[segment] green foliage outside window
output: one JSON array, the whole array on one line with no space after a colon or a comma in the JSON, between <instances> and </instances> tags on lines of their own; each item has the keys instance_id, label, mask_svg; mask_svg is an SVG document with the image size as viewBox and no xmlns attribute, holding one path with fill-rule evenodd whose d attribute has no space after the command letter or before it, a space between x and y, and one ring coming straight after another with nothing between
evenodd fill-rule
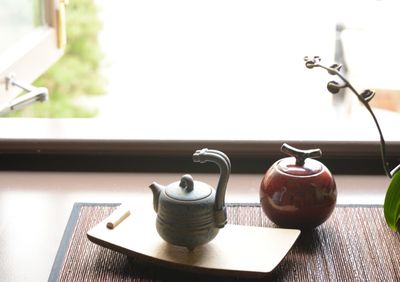
<instances>
[{"instance_id":1,"label":"green foliage outside window","mask_svg":"<svg viewBox=\"0 0 400 282\"><path fill-rule=\"evenodd\" d=\"M101 73L101 67L103 55L98 44L98 34L102 25L98 17L98 10L93 0L72 0L67 7L67 36L68 40L64 56L44 74L33 83L34 85L47 87L50 95L49 101L42 103L37 103L27 107L23 110L12 113L8 116L21 117L68 118L77 117L93 117L97 115L97 110L91 108L77 103L78 98L104 94L105 90L105 80Z\"/></svg>"}]
</instances>

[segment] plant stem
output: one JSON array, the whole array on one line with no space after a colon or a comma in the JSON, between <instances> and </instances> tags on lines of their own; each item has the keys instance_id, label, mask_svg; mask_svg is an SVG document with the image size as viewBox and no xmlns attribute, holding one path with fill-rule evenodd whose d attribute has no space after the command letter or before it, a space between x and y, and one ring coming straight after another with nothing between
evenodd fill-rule
<instances>
[{"instance_id":1,"label":"plant stem","mask_svg":"<svg viewBox=\"0 0 400 282\"><path fill-rule=\"evenodd\" d=\"M358 99L366 108L371 115L374 121L379 133L380 137L380 148L383 167L386 175L390 178L392 178L393 174L397 171L396 169L391 172L393 173L390 172L389 165L386 159L387 159L386 154L386 145L381 128L377 119L369 104L356 90L350 83L337 69L326 67L320 64L316 63L314 63L315 68L316 67L320 67L330 72L334 73L344 81L345 85L345 87L347 87L356 95Z\"/></svg>"}]
</instances>

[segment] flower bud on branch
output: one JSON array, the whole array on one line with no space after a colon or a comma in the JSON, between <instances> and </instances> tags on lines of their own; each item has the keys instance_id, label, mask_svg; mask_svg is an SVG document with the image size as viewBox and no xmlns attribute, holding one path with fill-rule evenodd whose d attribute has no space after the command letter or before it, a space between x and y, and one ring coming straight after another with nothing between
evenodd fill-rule
<instances>
[{"instance_id":1,"label":"flower bud on branch","mask_svg":"<svg viewBox=\"0 0 400 282\"><path fill-rule=\"evenodd\" d=\"M341 89L348 88L356 95L359 100L365 107L371 115L375 123L379 133L380 137L381 150L381 154L383 165L384 170L386 174L391 179L395 173L400 170L400 166L396 167L399 169L389 170L389 165L386 160L386 146L384 138L378 121L369 104L369 100L370 102L376 93L370 89L364 90L360 95L356 90L350 83L343 75L339 70L343 67L339 64L333 64L329 67L320 64L321 60L320 56L309 57L307 56L304 58L305 62L305 66L310 69L318 67L326 70L330 75L334 75L338 76L341 80L341 82L333 81L328 81L327 88L330 93L334 94L338 93Z\"/></svg>"}]
</instances>

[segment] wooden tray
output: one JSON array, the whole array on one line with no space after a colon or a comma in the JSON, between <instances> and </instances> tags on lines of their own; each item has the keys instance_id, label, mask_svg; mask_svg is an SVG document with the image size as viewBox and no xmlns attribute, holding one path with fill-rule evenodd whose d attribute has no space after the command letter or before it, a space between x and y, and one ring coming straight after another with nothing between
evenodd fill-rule
<instances>
[{"instance_id":1,"label":"wooden tray","mask_svg":"<svg viewBox=\"0 0 400 282\"><path fill-rule=\"evenodd\" d=\"M87 232L89 240L99 245L136 258L169 267L180 268L187 270L213 274L246 277L261 277L272 271L282 260L293 245L300 233L300 230L256 227L252 226L228 225L221 229L216 238L207 244L198 247L189 252L186 248L172 245L165 242L158 234L155 228L155 213L151 210L136 210L121 207L103 221ZM117 226L112 227L112 223Z\"/></svg>"}]
</instances>

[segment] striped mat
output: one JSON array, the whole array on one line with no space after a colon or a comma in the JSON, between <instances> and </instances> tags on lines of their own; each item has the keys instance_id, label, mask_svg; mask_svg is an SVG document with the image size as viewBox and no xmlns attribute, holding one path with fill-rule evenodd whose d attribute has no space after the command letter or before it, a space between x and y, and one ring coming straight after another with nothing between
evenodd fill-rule
<instances>
[{"instance_id":1,"label":"striped mat","mask_svg":"<svg viewBox=\"0 0 400 282\"><path fill-rule=\"evenodd\" d=\"M334 212L327 222L312 231L302 233L291 250L275 270L263 279L255 281L400 281L400 234L391 231L386 225L383 215L383 210L381 206L337 206ZM89 241L86 236L86 232L105 218L116 208L117 204L97 204L75 203L55 260L50 276L49 281L245 281L234 277L216 277L167 269L137 261L124 255L97 245ZM255 204L230 204L227 208L229 224L235 224L269 227L276 227L263 213L259 205ZM241 244L246 242L237 242Z\"/></svg>"}]
</instances>

